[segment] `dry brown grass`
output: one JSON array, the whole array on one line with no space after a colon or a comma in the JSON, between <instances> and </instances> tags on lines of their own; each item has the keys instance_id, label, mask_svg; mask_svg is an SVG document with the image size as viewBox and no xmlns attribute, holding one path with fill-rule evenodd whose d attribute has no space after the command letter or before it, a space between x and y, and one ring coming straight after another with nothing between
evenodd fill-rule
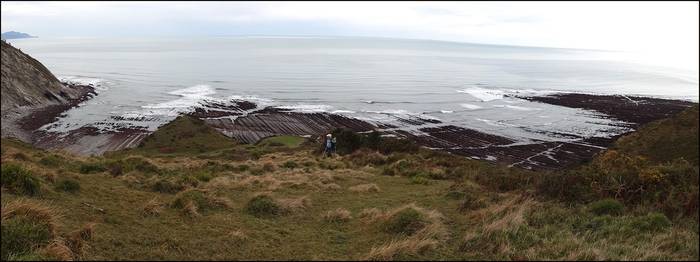
<instances>
[{"instance_id":1,"label":"dry brown grass","mask_svg":"<svg viewBox=\"0 0 700 262\"><path fill-rule=\"evenodd\" d=\"M359 213L359 217L361 218L366 222L373 222L377 220L383 213L380 209L376 208L365 208Z\"/></svg>"},{"instance_id":2,"label":"dry brown grass","mask_svg":"<svg viewBox=\"0 0 700 262\"><path fill-rule=\"evenodd\" d=\"M364 259L374 261L384 261L393 260L400 255L414 255L419 254L428 250L435 249L439 243L433 239L426 239L408 238L410 239L397 240L393 240L389 243L378 247L373 247Z\"/></svg>"},{"instance_id":3,"label":"dry brown grass","mask_svg":"<svg viewBox=\"0 0 700 262\"><path fill-rule=\"evenodd\" d=\"M330 183L326 184L321 183L317 184L317 187L324 191L334 192L338 192L342 190L342 187L339 185L335 183Z\"/></svg>"},{"instance_id":4,"label":"dry brown grass","mask_svg":"<svg viewBox=\"0 0 700 262\"><path fill-rule=\"evenodd\" d=\"M37 222L45 224L52 238L56 235L56 231L58 226L57 222L58 216L56 211L51 208L33 200L25 199L19 199L11 202L2 207L1 216L2 223L9 219L20 216L29 218Z\"/></svg>"},{"instance_id":5,"label":"dry brown grass","mask_svg":"<svg viewBox=\"0 0 700 262\"><path fill-rule=\"evenodd\" d=\"M86 223L81 229L77 231L77 233L80 237L82 239L86 241L88 241L92 239L94 235L95 228L97 224L95 223Z\"/></svg>"},{"instance_id":6,"label":"dry brown grass","mask_svg":"<svg viewBox=\"0 0 700 262\"><path fill-rule=\"evenodd\" d=\"M323 214L323 218L325 221L337 223L341 222L345 222L349 221L352 217L351 216L351 212L343 208L336 208L338 209L328 211Z\"/></svg>"},{"instance_id":7,"label":"dry brown grass","mask_svg":"<svg viewBox=\"0 0 700 262\"><path fill-rule=\"evenodd\" d=\"M195 217L199 217L202 215L198 212L198 208L197 206L194 202L190 201L188 201L184 206L182 210L183 214L184 214L189 217L193 218Z\"/></svg>"},{"instance_id":8,"label":"dry brown grass","mask_svg":"<svg viewBox=\"0 0 700 262\"><path fill-rule=\"evenodd\" d=\"M48 245L39 251L40 254L45 257L49 260L58 261L73 261L74 255L71 249L65 244L63 239L58 238L54 240Z\"/></svg>"},{"instance_id":9,"label":"dry brown grass","mask_svg":"<svg viewBox=\"0 0 700 262\"><path fill-rule=\"evenodd\" d=\"M360 216L364 218L369 222L381 222L386 221L398 213L408 209L412 209L420 213L427 220L428 224L410 236L392 240L391 242L371 249L368 255L363 259L370 260L392 260L402 255L413 255L437 248L441 244L445 242L449 239L449 234L447 228L444 223L444 216L436 210L428 210L418 206L414 202L383 213L377 209L366 209L361 212Z\"/></svg>"},{"instance_id":10,"label":"dry brown grass","mask_svg":"<svg viewBox=\"0 0 700 262\"><path fill-rule=\"evenodd\" d=\"M160 202L157 198L154 197L154 198L150 200L142 207L141 214L145 216L157 216L163 211L164 207L164 203Z\"/></svg>"},{"instance_id":11,"label":"dry brown grass","mask_svg":"<svg viewBox=\"0 0 700 262\"><path fill-rule=\"evenodd\" d=\"M463 239L463 245L460 249L465 249L465 244L483 239L491 239L493 235L502 232L516 229L520 226L526 224L525 214L536 205L535 201L529 198L514 196L483 210L476 212L477 216L482 218L484 226L476 231L471 231L466 233ZM508 253L512 252L512 248L508 242L498 241L494 243L490 243L494 249L502 253Z\"/></svg>"},{"instance_id":12,"label":"dry brown grass","mask_svg":"<svg viewBox=\"0 0 700 262\"><path fill-rule=\"evenodd\" d=\"M207 199L207 200L211 205L219 207L226 209L229 209L233 207L233 203L230 199L222 197L212 196L214 195L206 195Z\"/></svg>"},{"instance_id":13,"label":"dry brown grass","mask_svg":"<svg viewBox=\"0 0 700 262\"><path fill-rule=\"evenodd\" d=\"M306 209L310 207L311 207L311 201L309 197L307 196L301 196L303 197L293 198L289 198L279 199L275 201L280 205L283 209L289 212L294 212Z\"/></svg>"},{"instance_id":14,"label":"dry brown grass","mask_svg":"<svg viewBox=\"0 0 700 262\"><path fill-rule=\"evenodd\" d=\"M240 230L235 230L230 232L226 235L230 238L238 242L242 242L247 240L248 238L247 234Z\"/></svg>"},{"instance_id":15,"label":"dry brown grass","mask_svg":"<svg viewBox=\"0 0 700 262\"><path fill-rule=\"evenodd\" d=\"M355 192L380 192L380 188L375 184L373 183L369 183L371 184L364 184L352 186L348 188L350 191Z\"/></svg>"}]
</instances>

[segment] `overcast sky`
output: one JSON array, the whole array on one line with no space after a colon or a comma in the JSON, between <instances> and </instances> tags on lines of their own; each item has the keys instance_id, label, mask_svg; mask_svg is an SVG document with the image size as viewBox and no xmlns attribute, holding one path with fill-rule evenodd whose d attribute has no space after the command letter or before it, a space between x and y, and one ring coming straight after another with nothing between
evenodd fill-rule
<instances>
[{"instance_id":1,"label":"overcast sky","mask_svg":"<svg viewBox=\"0 0 700 262\"><path fill-rule=\"evenodd\" d=\"M661 64L698 70L698 23L698 2L430 2L120 2L2 2L2 31L19 31L43 37L85 36L89 37L126 36L214 36L237 35L291 35L370 36L427 39L497 44L615 50L644 53L645 58L657 61Z\"/></svg>"}]
</instances>

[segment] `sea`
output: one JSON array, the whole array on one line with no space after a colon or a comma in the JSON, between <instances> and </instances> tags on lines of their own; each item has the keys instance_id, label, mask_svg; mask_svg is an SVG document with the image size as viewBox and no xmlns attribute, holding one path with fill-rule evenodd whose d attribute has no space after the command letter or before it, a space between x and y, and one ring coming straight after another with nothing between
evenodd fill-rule
<instances>
[{"instance_id":1,"label":"sea","mask_svg":"<svg viewBox=\"0 0 700 262\"><path fill-rule=\"evenodd\" d=\"M122 126L142 127L151 131L207 101L249 100L261 107L276 107L304 113L333 113L380 123L399 123L398 119L414 117L439 120L444 124L449 124L507 137L524 142L536 140L567 140L567 136L550 134L568 134L580 137L611 136L629 131L625 125L594 112L527 101L514 96L544 95L563 92L647 96L698 101L698 72L626 61L619 51L589 50L492 45L426 40L354 37L311 37L235 36L195 38L46 38L14 39L9 42L42 63L62 81L94 85L99 93L96 97L66 112L58 122L44 126L47 131L64 132L85 126L93 126L105 131Z\"/></svg>"}]
</instances>

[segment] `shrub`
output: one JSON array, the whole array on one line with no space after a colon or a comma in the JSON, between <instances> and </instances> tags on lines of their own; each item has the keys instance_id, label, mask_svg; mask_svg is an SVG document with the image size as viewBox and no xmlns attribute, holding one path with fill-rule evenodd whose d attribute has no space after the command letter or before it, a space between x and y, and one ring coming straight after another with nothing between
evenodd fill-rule
<instances>
[{"instance_id":1,"label":"shrub","mask_svg":"<svg viewBox=\"0 0 700 262\"><path fill-rule=\"evenodd\" d=\"M39 163L45 166L50 167L56 167L60 165L62 161L65 161L65 159L56 155L52 155L54 154L40 158Z\"/></svg>"},{"instance_id":2,"label":"shrub","mask_svg":"<svg viewBox=\"0 0 700 262\"><path fill-rule=\"evenodd\" d=\"M198 180L203 182L207 182L209 181L214 177L208 172L198 172L193 176Z\"/></svg>"},{"instance_id":3,"label":"shrub","mask_svg":"<svg viewBox=\"0 0 700 262\"><path fill-rule=\"evenodd\" d=\"M605 199L603 200L597 201L590 204L589 208L591 212L597 215L621 215L624 210L624 206L618 201L614 199Z\"/></svg>"},{"instance_id":4,"label":"shrub","mask_svg":"<svg viewBox=\"0 0 700 262\"><path fill-rule=\"evenodd\" d=\"M80 186L79 182L73 179L66 178L58 181L55 186L55 189L58 190L71 193L74 193L80 190Z\"/></svg>"},{"instance_id":5,"label":"shrub","mask_svg":"<svg viewBox=\"0 0 700 262\"><path fill-rule=\"evenodd\" d=\"M388 154L398 152L410 153L417 152L420 147L410 140L394 138L382 138L378 148L379 152L384 154Z\"/></svg>"},{"instance_id":6,"label":"shrub","mask_svg":"<svg viewBox=\"0 0 700 262\"><path fill-rule=\"evenodd\" d=\"M40 193L40 182L31 172L20 166L12 164L3 164L1 168L0 184L12 192L17 194L33 196Z\"/></svg>"},{"instance_id":7,"label":"shrub","mask_svg":"<svg viewBox=\"0 0 700 262\"><path fill-rule=\"evenodd\" d=\"M397 212L387 219L382 225L382 229L386 232L397 234L411 235L426 226L427 222L421 213L413 208L406 208Z\"/></svg>"},{"instance_id":8,"label":"shrub","mask_svg":"<svg viewBox=\"0 0 700 262\"><path fill-rule=\"evenodd\" d=\"M28 161L31 159L27 155L21 152L18 152L14 154L13 153L12 157L17 160L24 161Z\"/></svg>"},{"instance_id":9,"label":"shrub","mask_svg":"<svg viewBox=\"0 0 700 262\"><path fill-rule=\"evenodd\" d=\"M84 163L80 165L79 169L80 173L85 174L97 173L106 171L107 169L102 164L98 163Z\"/></svg>"},{"instance_id":10,"label":"shrub","mask_svg":"<svg viewBox=\"0 0 700 262\"><path fill-rule=\"evenodd\" d=\"M337 141L337 145L336 152L339 154L343 155L351 153L359 149L363 144L363 136L352 131L347 129L337 129L332 132L333 137L335 137Z\"/></svg>"},{"instance_id":11,"label":"shrub","mask_svg":"<svg viewBox=\"0 0 700 262\"><path fill-rule=\"evenodd\" d=\"M250 169L250 166L249 166L245 164L242 164L238 166L238 170L242 172L246 171Z\"/></svg>"},{"instance_id":12,"label":"shrub","mask_svg":"<svg viewBox=\"0 0 700 262\"><path fill-rule=\"evenodd\" d=\"M257 217L265 217L274 216L280 214L282 210L280 206L270 197L266 195L258 195L247 202L246 209L248 213Z\"/></svg>"},{"instance_id":13,"label":"shrub","mask_svg":"<svg viewBox=\"0 0 700 262\"><path fill-rule=\"evenodd\" d=\"M285 162L281 165L284 169L285 168L293 169L298 167L298 165L295 161L291 160Z\"/></svg>"},{"instance_id":14,"label":"shrub","mask_svg":"<svg viewBox=\"0 0 700 262\"><path fill-rule=\"evenodd\" d=\"M593 193L590 184L588 173L585 169L579 169L577 170L567 171L559 173L557 172L542 174L536 186L536 191L540 194L550 198L559 199L564 201L573 202L585 201L592 198Z\"/></svg>"},{"instance_id":15,"label":"shrub","mask_svg":"<svg viewBox=\"0 0 700 262\"><path fill-rule=\"evenodd\" d=\"M157 173L159 172L159 168L155 165L153 164L149 161L140 157L131 157L124 160L125 164L129 167L127 172L131 170L135 170L146 173Z\"/></svg>"},{"instance_id":16,"label":"shrub","mask_svg":"<svg viewBox=\"0 0 700 262\"><path fill-rule=\"evenodd\" d=\"M7 204L2 210L1 237L1 257L3 261L13 259L22 256L31 255L36 248L48 244L55 234L55 216L52 210L37 203L20 200Z\"/></svg>"},{"instance_id":17,"label":"shrub","mask_svg":"<svg viewBox=\"0 0 700 262\"><path fill-rule=\"evenodd\" d=\"M164 179L162 179L157 181L152 184L151 189L156 192L165 193L172 193L170 194L176 193L184 189L184 187L180 184L174 183Z\"/></svg>"}]
</instances>

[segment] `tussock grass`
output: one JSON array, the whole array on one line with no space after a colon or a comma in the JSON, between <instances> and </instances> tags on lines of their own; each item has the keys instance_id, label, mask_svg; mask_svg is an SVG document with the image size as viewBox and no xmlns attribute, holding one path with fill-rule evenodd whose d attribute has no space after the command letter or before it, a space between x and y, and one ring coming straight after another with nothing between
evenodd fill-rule
<instances>
[{"instance_id":1,"label":"tussock grass","mask_svg":"<svg viewBox=\"0 0 700 262\"><path fill-rule=\"evenodd\" d=\"M349 187L348 190L352 191L353 192L368 192L373 193L380 192L380 189L378 185L373 183L369 184L363 184Z\"/></svg>"},{"instance_id":2,"label":"tussock grass","mask_svg":"<svg viewBox=\"0 0 700 262\"><path fill-rule=\"evenodd\" d=\"M204 212L220 210L229 209L233 206L232 202L228 199L221 197L214 196L211 192L195 189L190 189L177 194L171 204L172 207L180 209L186 214L192 216L198 216L199 212Z\"/></svg>"},{"instance_id":3,"label":"tussock grass","mask_svg":"<svg viewBox=\"0 0 700 262\"><path fill-rule=\"evenodd\" d=\"M311 207L311 199L307 196L301 196L303 197L292 198L288 198L278 199L277 202L282 209L288 212L295 212L307 209L307 208Z\"/></svg>"},{"instance_id":4,"label":"tussock grass","mask_svg":"<svg viewBox=\"0 0 700 262\"><path fill-rule=\"evenodd\" d=\"M340 223L349 221L352 217L351 212L346 209L342 208L337 208L337 209L324 212L322 216L325 221L335 223Z\"/></svg>"},{"instance_id":5,"label":"tussock grass","mask_svg":"<svg viewBox=\"0 0 700 262\"><path fill-rule=\"evenodd\" d=\"M380 223L382 230L400 236L383 245L373 247L364 259L369 260L393 260L421 254L427 251L436 249L438 246L442 245L448 240L449 236L447 229L444 223L444 217L441 213L434 210L427 210L413 203L386 212L380 213L375 209L367 209L360 214L368 220Z\"/></svg>"},{"instance_id":6,"label":"tussock grass","mask_svg":"<svg viewBox=\"0 0 700 262\"><path fill-rule=\"evenodd\" d=\"M282 207L268 195L264 194L261 194L256 196L249 200L246 206L246 209L249 214L259 217L270 217L278 215L282 212Z\"/></svg>"},{"instance_id":7,"label":"tussock grass","mask_svg":"<svg viewBox=\"0 0 700 262\"><path fill-rule=\"evenodd\" d=\"M30 171L24 167L16 164L6 163L1 166L0 181L2 187L14 193L23 195L34 196L39 194L41 189L41 184L38 178Z\"/></svg>"},{"instance_id":8,"label":"tussock grass","mask_svg":"<svg viewBox=\"0 0 700 262\"><path fill-rule=\"evenodd\" d=\"M20 199L8 203L2 207L2 235L1 256L2 260L8 260L13 257L34 254L36 249L49 244L52 239L56 236L57 224L57 216L54 210L38 202L24 199Z\"/></svg>"},{"instance_id":9,"label":"tussock grass","mask_svg":"<svg viewBox=\"0 0 700 262\"><path fill-rule=\"evenodd\" d=\"M248 235L244 232L240 230L233 230L227 234L227 237L238 242L243 242L248 240Z\"/></svg>"},{"instance_id":10,"label":"tussock grass","mask_svg":"<svg viewBox=\"0 0 700 262\"><path fill-rule=\"evenodd\" d=\"M66 245L64 240L60 238L52 240L50 244L45 247L38 252L42 257L48 260L59 261L73 261L75 256L72 250Z\"/></svg>"},{"instance_id":11,"label":"tussock grass","mask_svg":"<svg viewBox=\"0 0 700 262\"><path fill-rule=\"evenodd\" d=\"M59 191L62 191L71 193L75 193L79 191L80 191L80 184L77 180L68 178L66 178L60 180L56 182L55 189Z\"/></svg>"},{"instance_id":12,"label":"tussock grass","mask_svg":"<svg viewBox=\"0 0 700 262\"><path fill-rule=\"evenodd\" d=\"M161 202L158 198L154 198L145 203L141 210L141 214L144 216L156 216L160 215L164 208L165 204Z\"/></svg>"}]
</instances>

